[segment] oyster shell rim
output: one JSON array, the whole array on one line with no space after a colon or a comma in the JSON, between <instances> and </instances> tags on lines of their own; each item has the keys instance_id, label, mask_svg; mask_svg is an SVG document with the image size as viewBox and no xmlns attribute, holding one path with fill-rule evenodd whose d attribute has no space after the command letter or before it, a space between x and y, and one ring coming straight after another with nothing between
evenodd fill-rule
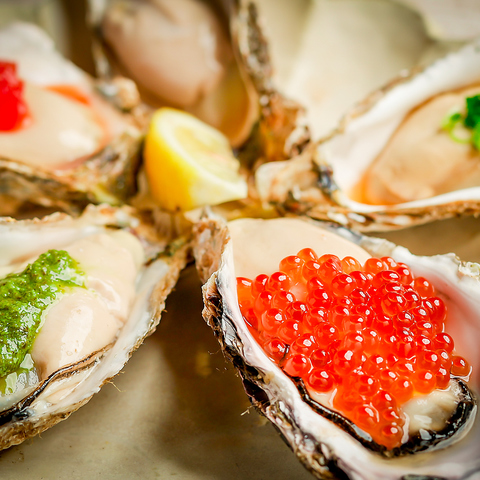
<instances>
[{"instance_id":1,"label":"oyster shell rim","mask_svg":"<svg viewBox=\"0 0 480 480\"><path fill-rule=\"evenodd\" d=\"M416 66L402 71L396 76L358 102L345 113L337 125L331 132L312 143L313 150L310 154L311 173L316 179L314 187L320 194L320 199L308 196L304 200L291 187L283 199L269 199L268 193L265 201L270 201L281 214L290 213L298 215L305 215L317 220L339 223L344 226L363 232L378 232L396 230L462 215L472 215L476 216L480 214L480 186L456 190L424 199L400 203L393 205L372 205L351 200L345 192L339 187L335 178L335 167L331 165L322 149L333 139L344 134L351 123L368 113L387 96L398 87L405 85L442 64L470 52L475 55L480 55L480 39L477 39L423 67Z\"/></svg>"},{"instance_id":2,"label":"oyster shell rim","mask_svg":"<svg viewBox=\"0 0 480 480\"><path fill-rule=\"evenodd\" d=\"M39 399L45 390L57 381L67 380L77 374L86 374L68 395L75 396L79 384L89 376L96 374L108 359L108 355L120 337L120 333L125 329L125 335L128 335L127 328L128 320L121 330L116 340L110 344L75 363L61 368L42 381L25 397L10 407L0 412L0 451L23 442L27 439L35 436L65 419L86 403L107 383L122 370L134 352L139 348L146 338L154 332L160 321L168 294L173 290L181 272L191 258L191 239L188 234L170 241L161 252L152 251L148 252L144 267L163 262L167 268L166 273L152 285L147 297L148 319L138 322L139 326L130 331L133 342L128 344L128 349L120 349L109 362L115 364L113 371L108 370L101 374L100 383L97 382L95 388L80 395L78 401L65 405L63 397L56 405L53 412L36 412L30 408L31 404ZM55 227L56 225L85 222L88 218L91 222L86 224L95 226L133 229L140 237L144 228L156 231L160 239L160 230L154 225L147 225L142 218L143 214L128 206L118 207L103 205L89 205L81 216L76 218L62 212L56 212L45 217L19 220L9 217L0 217L0 227L9 227L19 223L29 230L43 225ZM150 243L150 237L146 241Z\"/></svg>"},{"instance_id":3,"label":"oyster shell rim","mask_svg":"<svg viewBox=\"0 0 480 480\"><path fill-rule=\"evenodd\" d=\"M251 402L258 411L268 418L284 440L308 470L320 479L341 478L374 478L362 475L362 467L344 462L330 446L308 432L302 431L289 404L285 402L282 396L276 397L279 385L268 387L273 375L269 368L266 374L260 365L252 365L244 358L244 352L249 351L250 358L255 345L244 344L233 319L234 313L229 306L224 291L226 287L221 285L222 277L231 276L224 271L228 262L231 266L231 259L215 256L215 252L221 251L224 247L231 249L226 223L207 215L194 228L194 254L200 279L205 282L202 288L204 303L203 315L206 322L212 329L223 350L225 357L233 363L241 378L245 390ZM401 249L402 255L413 256L406 248L397 246L386 240L368 237L349 230L340 225L329 223L336 233L340 230L344 232L343 237L358 243L360 239L365 238L362 248L376 246L378 256L388 255L391 249ZM456 275L476 277L478 283L480 272L478 264L461 262L455 255L449 254L422 258L434 258L443 257L448 262L457 267ZM406 472L404 464L398 479L447 480L437 473L429 474L422 469L414 473ZM201 243L207 241L213 242L214 246L213 253L201 248ZM471 409L471 421L475 420L478 410L476 403ZM468 476L480 471L479 460L473 470L463 473ZM325 222L320 222L304 217L303 220L325 226ZM377 478L397 478L397 475L375 476ZM442 451L440 447L433 446L430 451ZM396 461L387 457L383 461Z\"/></svg>"}]
</instances>

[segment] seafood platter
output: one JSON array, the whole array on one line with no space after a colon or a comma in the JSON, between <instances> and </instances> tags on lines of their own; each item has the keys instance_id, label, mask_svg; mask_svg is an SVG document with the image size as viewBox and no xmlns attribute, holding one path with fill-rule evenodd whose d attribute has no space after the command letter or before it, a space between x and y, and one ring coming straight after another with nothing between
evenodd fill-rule
<instances>
[{"instance_id":1,"label":"seafood platter","mask_svg":"<svg viewBox=\"0 0 480 480\"><path fill-rule=\"evenodd\" d=\"M0 474L3 478L177 478L181 479L480 480L480 106L480 33L468 19L480 14L476 2L458 4L445 24L445 16L419 1L361 0L257 0L87 0L83 2L41 1L0 3Z\"/></svg>"}]
</instances>

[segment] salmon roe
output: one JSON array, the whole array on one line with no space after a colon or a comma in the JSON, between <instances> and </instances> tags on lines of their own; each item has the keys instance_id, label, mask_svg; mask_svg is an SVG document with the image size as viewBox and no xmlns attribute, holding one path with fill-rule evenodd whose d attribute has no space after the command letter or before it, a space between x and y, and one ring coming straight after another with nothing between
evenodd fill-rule
<instances>
[{"instance_id":1,"label":"salmon roe","mask_svg":"<svg viewBox=\"0 0 480 480\"><path fill-rule=\"evenodd\" d=\"M436 389L448 389L451 376L469 377L471 368L466 359L457 354L452 337L444 331L447 312L444 302L436 295L434 286L424 277L414 277L409 267L388 257L368 259L363 266L353 256L341 259L334 255L317 256L311 248L305 248L296 255L288 256L280 262L278 271L269 276L262 274L253 279L237 277L237 291L241 312L250 331L269 357L289 376L301 379L309 391L328 395L334 408L369 434L378 443L390 449L402 444L406 419L401 406L414 396L427 394Z\"/></svg>"}]
</instances>

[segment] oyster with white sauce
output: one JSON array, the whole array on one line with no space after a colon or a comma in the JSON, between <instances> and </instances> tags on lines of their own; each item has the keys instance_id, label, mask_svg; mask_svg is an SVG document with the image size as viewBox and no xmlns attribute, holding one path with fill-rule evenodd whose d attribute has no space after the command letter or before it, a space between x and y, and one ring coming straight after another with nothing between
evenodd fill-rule
<instances>
[{"instance_id":1,"label":"oyster with white sauce","mask_svg":"<svg viewBox=\"0 0 480 480\"><path fill-rule=\"evenodd\" d=\"M2 351L0 374L0 449L16 445L63 420L85 403L110 379L120 371L133 353L157 326L167 298L189 257L188 234L173 241L150 220L127 207L120 208L102 205L88 207L78 219L61 213L38 219L16 221L10 218L0 219L0 284L2 317L0 323L0 343Z\"/></svg>"},{"instance_id":2,"label":"oyster with white sauce","mask_svg":"<svg viewBox=\"0 0 480 480\"><path fill-rule=\"evenodd\" d=\"M108 83L119 74L135 80L144 102L152 107L169 106L184 109L223 132L234 147L242 147L250 139L248 150L242 153L251 163L261 157L263 161L284 159L302 150L309 137L308 131L303 122L303 110L298 104L283 97L274 89L267 42L259 24L257 9L254 3L234 0L205 2L197 0L184 0L173 2L162 0L111 0L104 2L90 0L91 17L96 41L94 52L99 76Z\"/></svg>"},{"instance_id":3,"label":"oyster with white sauce","mask_svg":"<svg viewBox=\"0 0 480 480\"><path fill-rule=\"evenodd\" d=\"M227 224L213 218L206 218L196 226L194 252L199 273L204 282L204 318L214 331L226 356L236 365L252 404L270 420L308 470L321 479L337 478L362 480L385 479L474 479L480 474L478 447L480 435L477 401L480 363L477 345L480 334L479 298L480 288L480 265L462 262L452 254L423 257L413 255L406 249L381 239L365 237L337 225L296 218L236 220ZM436 294L447 309L446 330L436 334L455 339L455 350L466 358L472 368L452 373L443 385L435 387L427 393L415 379L424 378L418 367L424 368L424 351L419 345L417 354L402 352L413 363L413 390L405 397L408 384L404 383L395 400L387 406L385 392L394 392L392 384L384 383L385 376L407 364L400 354L401 342L391 344L386 351L369 352L367 342L358 350L352 346L352 358L340 357L341 346L353 340L347 333L328 352L319 333L327 323L330 333L332 318L354 325L360 315L353 316L352 300L361 304L359 292L348 297L340 295L332 279L321 295L311 294L299 302L307 309L294 313L295 296L302 298L297 282L288 293L264 293L285 282L285 274L276 276L280 260L298 255L307 266L308 249L313 249L318 256L335 254L346 261L344 268L366 262L376 262L381 258L391 270L398 267L404 271L435 286ZM328 389L322 389L329 376L312 373L331 353L335 366L345 370ZM366 381L377 385L370 403L365 406L354 391L367 391ZM342 320L335 302L324 308L317 305L330 295L341 309L348 307L351 313ZM377 362L379 356L386 357L388 363L373 373L365 367L372 357ZM308 376L299 373L299 352L311 362ZM270 302L271 309L256 317L260 326L255 327L256 308L263 308L263 302ZM315 338L302 333L316 316ZM251 310L244 293L256 290L257 295ZM344 363L336 363L339 358L361 362L347 371ZM281 317L282 303L289 305L291 317ZM422 326L416 334L424 342L428 335ZM373 279L366 298L376 296ZM385 331L375 327L381 338L390 338ZM348 375L356 375L356 382L350 382ZM292 265L288 259L279 269ZM289 281L296 277L292 266ZM355 337L361 330L355 328L351 332ZM394 430L398 438L391 442ZM416 319L411 328L419 327ZM385 303L380 303L386 316Z\"/></svg>"},{"instance_id":4,"label":"oyster with white sauce","mask_svg":"<svg viewBox=\"0 0 480 480\"><path fill-rule=\"evenodd\" d=\"M1 115L12 120L9 124L3 121L0 130L0 194L9 197L18 203L27 202L73 211L81 210L89 203L107 202L113 204L125 202L136 190L136 176L139 160L139 152L145 121L135 107L136 100L132 100L129 112L120 110L99 93L92 78L58 53L51 39L35 25L19 22L4 27L0 32L0 60L3 104L7 106ZM127 84L122 92L116 92L116 99L136 91L133 84Z\"/></svg>"},{"instance_id":5,"label":"oyster with white sauce","mask_svg":"<svg viewBox=\"0 0 480 480\"><path fill-rule=\"evenodd\" d=\"M480 210L480 126L480 45L477 41L437 61L424 70L408 72L371 95L347 114L333 133L310 150L308 157L299 157L283 164L261 166L257 172L257 187L262 198L290 211L305 213L314 218L335 221L363 231L378 231L401 228L462 214L477 214Z\"/></svg>"}]
</instances>

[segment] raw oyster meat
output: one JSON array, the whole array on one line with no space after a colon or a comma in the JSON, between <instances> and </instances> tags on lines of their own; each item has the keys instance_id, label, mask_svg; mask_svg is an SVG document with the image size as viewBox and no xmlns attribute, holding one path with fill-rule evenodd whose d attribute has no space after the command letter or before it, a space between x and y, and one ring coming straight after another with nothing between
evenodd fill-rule
<instances>
[{"instance_id":1,"label":"raw oyster meat","mask_svg":"<svg viewBox=\"0 0 480 480\"><path fill-rule=\"evenodd\" d=\"M200 275L206 282L203 288L205 305L204 318L214 331L226 355L236 365L252 403L272 422L301 461L317 478L384 479L476 479L480 472L478 445L480 434L476 395L479 384L479 359L477 345L480 332L480 319L478 313L478 296L480 285L480 268L477 264L463 263L453 255L439 255L431 257L417 257L404 248L384 240L366 237L336 225L289 218L269 220L241 219L225 224L217 219L208 218L196 226L195 257ZM346 424L345 417L320 398L315 398L299 384L299 380L285 374L258 344L242 316L237 296L236 276L248 276L253 279L259 271L269 274L276 270L280 259L308 245L320 255L325 253L321 244L334 233L327 253L337 252L341 255L388 257L408 265L415 276L423 276L435 284L438 296L445 302L449 313L449 327L456 344L473 366L473 372L467 386L464 380L453 377L448 388L435 391L433 396L414 397L413 408L410 412L408 439L404 438L400 447L383 449L358 427ZM443 402L451 395L457 399L453 402L449 401ZM429 405L426 410L416 410L423 405ZM431 426L439 420L441 427Z\"/></svg>"},{"instance_id":2,"label":"raw oyster meat","mask_svg":"<svg viewBox=\"0 0 480 480\"><path fill-rule=\"evenodd\" d=\"M275 204L281 209L306 214L317 219L332 220L363 231L378 231L396 229L462 214L475 214L479 213L480 183L480 154L477 146L466 138L475 134L465 128L457 135L449 122L453 115L465 116L466 98L478 99L480 92L480 45L477 41L437 61L422 71L407 72L372 94L348 113L335 131L310 149L308 153L281 164L260 166L256 174L258 191L262 198Z\"/></svg>"},{"instance_id":3,"label":"raw oyster meat","mask_svg":"<svg viewBox=\"0 0 480 480\"><path fill-rule=\"evenodd\" d=\"M122 111L107 101L96 89L93 79L59 54L55 49L52 40L40 29L32 24L18 22L5 27L0 32L0 61L14 63L18 77L23 84L23 99L26 104L27 115L24 121L18 128L0 132L0 194L16 199L17 203L28 202L77 212L89 203L106 202L116 204L123 202L135 192L140 146L145 119L133 106L129 112ZM123 90L136 90L132 83ZM117 92L117 99L122 96L122 92Z\"/></svg>"},{"instance_id":4,"label":"raw oyster meat","mask_svg":"<svg viewBox=\"0 0 480 480\"><path fill-rule=\"evenodd\" d=\"M168 294L175 284L181 270L188 260L190 248L187 234L172 241L168 236L161 234L158 227L146 216L142 216L129 207L117 208L103 205L95 206L90 205L78 219L61 213L38 219L16 221L10 218L0 220L1 266L2 286L10 277L5 275L21 272L45 252L67 252L77 264L82 276L83 285L67 288L53 299L42 313L40 330L18 368L14 363L0 380L0 449L18 444L63 420L85 403L110 379L120 371L133 353L157 326ZM36 307L29 303L24 311L33 311ZM2 336L2 356L7 347ZM8 322L2 324L2 333L8 326Z\"/></svg>"},{"instance_id":5,"label":"raw oyster meat","mask_svg":"<svg viewBox=\"0 0 480 480\"><path fill-rule=\"evenodd\" d=\"M97 40L94 50L98 73L107 83L120 74L132 79L136 82L145 103L155 108L166 105L184 109L223 132L234 147L243 147L242 155L248 162L285 159L302 150L310 137L303 118L303 109L296 103L285 98L274 88L267 42L259 24L258 13L254 3L234 0L206 2L195 0L183 0L176 2L161 0L112 0L106 1L90 0L90 6L93 30Z\"/></svg>"}]
</instances>

